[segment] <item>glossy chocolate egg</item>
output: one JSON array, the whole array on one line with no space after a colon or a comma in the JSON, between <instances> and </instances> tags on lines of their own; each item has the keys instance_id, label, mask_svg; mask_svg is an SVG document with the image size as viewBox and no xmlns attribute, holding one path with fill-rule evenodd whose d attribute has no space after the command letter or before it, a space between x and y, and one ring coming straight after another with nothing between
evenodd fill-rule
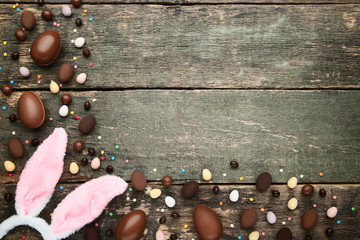
<instances>
[{"instance_id":1,"label":"glossy chocolate egg","mask_svg":"<svg viewBox=\"0 0 360 240\"><path fill-rule=\"evenodd\" d=\"M302 227L307 230L312 228L317 224L318 220L318 214L316 210L312 209L306 211L302 217L301 220Z\"/></svg>"},{"instance_id":2,"label":"glossy chocolate egg","mask_svg":"<svg viewBox=\"0 0 360 240\"><path fill-rule=\"evenodd\" d=\"M71 80L72 77L74 72L74 66L69 63L65 63L59 68L58 73L58 80L63 83L65 83Z\"/></svg>"},{"instance_id":3,"label":"glossy chocolate egg","mask_svg":"<svg viewBox=\"0 0 360 240\"><path fill-rule=\"evenodd\" d=\"M145 178L144 174L139 171L134 171L131 177L131 182L134 187L137 191L143 191L145 188L147 184L146 178Z\"/></svg>"},{"instance_id":4,"label":"glossy chocolate egg","mask_svg":"<svg viewBox=\"0 0 360 240\"><path fill-rule=\"evenodd\" d=\"M18 101L17 109L19 118L22 123L25 127L32 128L38 128L44 123L46 114L44 105L42 101L35 93L31 92L24 92L21 96Z\"/></svg>"},{"instance_id":5,"label":"glossy chocolate egg","mask_svg":"<svg viewBox=\"0 0 360 240\"><path fill-rule=\"evenodd\" d=\"M201 240L219 240L222 235L223 231L223 226L221 221L217 214L209 208L203 205L199 205L194 208L193 215L193 222L196 230Z\"/></svg>"},{"instance_id":6,"label":"glossy chocolate egg","mask_svg":"<svg viewBox=\"0 0 360 240\"><path fill-rule=\"evenodd\" d=\"M60 51L61 47L61 38L58 32L54 30L49 30L39 35L32 44L31 49L31 56L34 61L40 65L45 66L50 64L55 61Z\"/></svg>"},{"instance_id":7,"label":"glossy chocolate egg","mask_svg":"<svg viewBox=\"0 0 360 240\"><path fill-rule=\"evenodd\" d=\"M115 231L115 239L118 240L139 240L143 235L146 225L146 215L144 211L140 210L135 210L127 214L122 218L121 219L117 225Z\"/></svg>"},{"instance_id":8,"label":"glossy chocolate egg","mask_svg":"<svg viewBox=\"0 0 360 240\"><path fill-rule=\"evenodd\" d=\"M24 11L21 16L21 23L23 27L27 30L31 30L35 27L36 23L36 21L35 17L33 13L29 11Z\"/></svg>"},{"instance_id":9,"label":"glossy chocolate egg","mask_svg":"<svg viewBox=\"0 0 360 240\"><path fill-rule=\"evenodd\" d=\"M199 189L199 185L197 181L188 181L183 187L181 191L181 195L185 198L187 199L191 198L195 196Z\"/></svg>"},{"instance_id":10,"label":"glossy chocolate egg","mask_svg":"<svg viewBox=\"0 0 360 240\"><path fill-rule=\"evenodd\" d=\"M11 155L15 158L19 158L23 156L24 154L24 146L22 142L17 138L13 137L8 143L8 149Z\"/></svg>"},{"instance_id":11,"label":"glossy chocolate egg","mask_svg":"<svg viewBox=\"0 0 360 240\"><path fill-rule=\"evenodd\" d=\"M96 227L91 225L86 228L85 236L85 240L100 240L100 236L99 232Z\"/></svg>"},{"instance_id":12,"label":"glossy chocolate egg","mask_svg":"<svg viewBox=\"0 0 360 240\"><path fill-rule=\"evenodd\" d=\"M95 117L91 116L85 116L80 122L78 128L81 133L86 134L90 132L95 126L96 125L96 121Z\"/></svg>"},{"instance_id":13,"label":"glossy chocolate egg","mask_svg":"<svg viewBox=\"0 0 360 240\"><path fill-rule=\"evenodd\" d=\"M18 40L23 41L25 41L27 37L27 35L25 31L23 30L18 30L15 32L15 36Z\"/></svg>"},{"instance_id":14,"label":"glossy chocolate egg","mask_svg":"<svg viewBox=\"0 0 360 240\"><path fill-rule=\"evenodd\" d=\"M246 209L242 214L240 220L241 225L246 228L248 228L252 226L255 222L257 217L257 213L255 209L251 208L250 209Z\"/></svg>"}]
</instances>

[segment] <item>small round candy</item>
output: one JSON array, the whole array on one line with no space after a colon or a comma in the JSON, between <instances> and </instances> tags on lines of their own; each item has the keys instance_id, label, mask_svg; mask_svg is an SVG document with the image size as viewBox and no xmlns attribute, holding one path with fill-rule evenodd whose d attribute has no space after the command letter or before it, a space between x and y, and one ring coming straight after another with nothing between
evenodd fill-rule
<instances>
[{"instance_id":1,"label":"small round candy","mask_svg":"<svg viewBox=\"0 0 360 240\"><path fill-rule=\"evenodd\" d=\"M72 5L76 8L80 8L82 4L82 0L71 0Z\"/></svg>"},{"instance_id":2,"label":"small round candy","mask_svg":"<svg viewBox=\"0 0 360 240\"><path fill-rule=\"evenodd\" d=\"M68 105L72 102L72 98L71 95L67 94L63 94L61 97L61 102L66 105Z\"/></svg>"},{"instance_id":3,"label":"small round candy","mask_svg":"<svg viewBox=\"0 0 360 240\"><path fill-rule=\"evenodd\" d=\"M112 173L114 169L113 170L113 166L110 165L106 167L106 171L109 173Z\"/></svg>"},{"instance_id":4,"label":"small round candy","mask_svg":"<svg viewBox=\"0 0 360 240\"><path fill-rule=\"evenodd\" d=\"M43 0L37 0L37 2L39 6L43 6L45 3L45 1Z\"/></svg>"},{"instance_id":5,"label":"small round candy","mask_svg":"<svg viewBox=\"0 0 360 240\"><path fill-rule=\"evenodd\" d=\"M82 26L82 22L81 18L76 18L75 22L78 27Z\"/></svg>"},{"instance_id":6,"label":"small round candy","mask_svg":"<svg viewBox=\"0 0 360 240\"><path fill-rule=\"evenodd\" d=\"M176 212L174 212L170 215L175 219L176 219L180 218L180 214Z\"/></svg>"},{"instance_id":7,"label":"small round candy","mask_svg":"<svg viewBox=\"0 0 360 240\"><path fill-rule=\"evenodd\" d=\"M319 194L321 197L325 197L326 195L326 191L323 189L321 189L319 190Z\"/></svg>"},{"instance_id":8,"label":"small round candy","mask_svg":"<svg viewBox=\"0 0 360 240\"><path fill-rule=\"evenodd\" d=\"M272 190L271 192L274 197L279 197L280 196L280 192L276 190Z\"/></svg>"},{"instance_id":9,"label":"small round candy","mask_svg":"<svg viewBox=\"0 0 360 240\"><path fill-rule=\"evenodd\" d=\"M89 101L86 101L84 104L84 108L86 111L90 110L91 106L91 105Z\"/></svg>"},{"instance_id":10,"label":"small round candy","mask_svg":"<svg viewBox=\"0 0 360 240\"><path fill-rule=\"evenodd\" d=\"M73 143L73 149L77 152L82 152L82 151L84 148L84 142L80 140L76 141Z\"/></svg>"},{"instance_id":11,"label":"small round candy","mask_svg":"<svg viewBox=\"0 0 360 240\"><path fill-rule=\"evenodd\" d=\"M89 57L91 54L90 50L86 49L84 49L83 52L83 54L85 57Z\"/></svg>"},{"instance_id":12,"label":"small round candy","mask_svg":"<svg viewBox=\"0 0 360 240\"><path fill-rule=\"evenodd\" d=\"M218 186L214 186L213 189L214 194L218 194L220 190Z\"/></svg>"},{"instance_id":13,"label":"small round candy","mask_svg":"<svg viewBox=\"0 0 360 240\"><path fill-rule=\"evenodd\" d=\"M46 21L51 21L53 18L53 14L51 10L47 9L46 9L42 11L42 18Z\"/></svg>"},{"instance_id":14,"label":"small round candy","mask_svg":"<svg viewBox=\"0 0 360 240\"><path fill-rule=\"evenodd\" d=\"M1 88L1 89L3 93L4 94L8 96L12 94L13 90L13 88L9 85L3 85Z\"/></svg>"},{"instance_id":15,"label":"small round candy","mask_svg":"<svg viewBox=\"0 0 360 240\"><path fill-rule=\"evenodd\" d=\"M62 10L62 14L66 17L70 17L72 14L71 8L68 6L63 6Z\"/></svg>"},{"instance_id":16,"label":"small round candy","mask_svg":"<svg viewBox=\"0 0 360 240\"><path fill-rule=\"evenodd\" d=\"M89 155L94 156L95 154L95 149L93 148L88 148L88 151Z\"/></svg>"},{"instance_id":17,"label":"small round candy","mask_svg":"<svg viewBox=\"0 0 360 240\"><path fill-rule=\"evenodd\" d=\"M325 230L325 234L330 237L331 236L332 236L334 232L332 228L328 228Z\"/></svg>"},{"instance_id":18,"label":"small round candy","mask_svg":"<svg viewBox=\"0 0 360 240\"><path fill-rule=\"evenodd\" d=\"M178 238L176 234L171 234L170 236L170 240L177 240Z\"/></svg>"},{"instance_id":19,"label":"small round candy","mask_svg":"<svg viewBox=\"0 0 360 240\"><path fill-rule=\"evenodd\" d=\"M11 114L9 117L9 119L11 122L15 122L17 120L17 116L15 114Z\"/></svg>"},{"instance_id":20,"label":"small round candy","mask_svg":"<svg viewBox=\"0 0 360 240\"><path fill-rule=\"evenodd\" d=\"M31 145L35 147L39 145L40 144L40 140L37 138L35 138L31 140Z\"/></svg>"},{"instance_id":21,"label":"small round candy","mask_svg":"<svg viewBox=\"0 0 360 240\"><path fill-rule=\"evenodd\" d=\"M230 163L231 167L235 168L239 168L238 167L239 164L235 161L231 161Z\"/></svg>"},{"instance_id":22,"label":"small round candy","mask_svg":"<svg viewBox=\"0 0 360 240\"><path fill-rule=\"evenodd\" d=\"M168 187L172 185L173 181L172 177L168 175L164 176L162 180L162 184L166 187Z\"/></svg>"},{"instance_id":23,"label":"small round candy","mask_svg":"<svg viewBox=\"0 0 360 240\"><path fill-rule=\"evenodd\" d=\"M161 224L165 224L166 220L167 220L165 216L162 216L159 220L160 225Z\"/></svg>"},{"instance_id":24,"label":"small round candy","mask_svg":"<svg viewBox=\"0 0 360 240\"><path fill-rule=\"evenodd\" d=\"M18 52L14 52L11 54L11 58L15 60L19 58L19 53Z\"/></svg>"},{"instance_id":25,"label":"small round candy","mask_svg":"<svg viewBox=\"0 0 360 240\"><path fill-rule=\"evenodd\" d=\"M15 37L20 41L25 41L27 37L27 35L25 31L23 30L17 30L15 33Z\"/></svg>"},{"instance_id":26,"label":"small round candy","mask_svg":"<svg viewBox=\"0 0 360 240\"><path fill-rule=\"evenodd\" d=\"M84 167L85 166L88 164L88 159L86 158L82 158L81 163Z\"/></svg>"}]
</instances>

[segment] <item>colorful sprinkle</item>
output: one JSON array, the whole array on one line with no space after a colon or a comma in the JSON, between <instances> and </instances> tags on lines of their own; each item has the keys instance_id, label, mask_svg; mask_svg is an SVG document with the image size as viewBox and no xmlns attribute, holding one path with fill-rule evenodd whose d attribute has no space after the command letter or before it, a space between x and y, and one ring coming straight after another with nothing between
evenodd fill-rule
<instances>
[{"instance_id":1,"label":"colorful sprinkle","mask_svg":"<svg viewBox=\"0 0 360 240\"><path fill-rule=\"evenodd\" d=\"M283 169L280 169L279 172L282 173L283 171Z\"/></svg>"},{"instance_id":2,"label":"colorful sprinkle","mask_svg":"<svg viewBox=\"0 0 360 240\"><path fill-rule=\"evenodd\" d=\"M129 163L129 160L125 160L125 163Z\"/></svg>"},{"instance_id":3,"label":"colorful sprinkle","mask_svg":"<svg viewBox=\"0 0 360 240\"><path fill-rule=\"evenodd\" d=\"M240 177L239 180L242 181L243 181L244 177Z\"/></svg>"},{"instance_id":4,"label":"colorful sprinkle","mask_svg":"<svg viewBox=\"0 0 360 240\"><path fill-rule=\"evenodd\" d=\"M130 187L129 186L129 191L132 192L134 190Z\"/></svg>"},{"instance_id":5,"label":"colorful sprinkle","mask_svg":"<svg viewBox=\"0 0 360 240\"><path fill-rule=\"evenodd\" d=\"M265 232L262 232L261 235L264 236L265 236Z\"/></svg>"},{"instance_id":6,"label":"colorful sprinkle","mask_svg":"<svg viewBox=\"0 0 360 240\"><path fill-rule=\"evenodd\" d=\"M28 144L29 142L29 140L25 140L25 144Z\"/></svg>"},{"instance_id":7,"label":"colorful sprinkle","mask_svg":"<svg viewBox=\"0 0 360 240\"><path fill-rule=\"evenodd\" d=\"M4 47L7 43L7 41L3 41L3 42Z\"/></svg>"},{"instance_id":8,"label":"colorful sprinkle","mask_svg":"<svg viewBox=\"0 0 360 240\"><path fill-rule=\"evenodd\" d=\"M17 8L16 11L19 12L20 12L20 8Z\"/></svg>"},{"instance_id":9,"label":"colorful sprinkle","mask_svg":"<svg viewBox=\"0 0 360 240\"><path fill-rule=\"evenodd\" d=\"M159 212L161 210L158 208L156 208L156 211Z\"/></svg>"},{"instance_id":10,"label":"colorful sprinkle","mask_svg":"<svg viewBox=\"0 0 360 240\"><path fill-rule=\"evenodd\" d=\"M71 111L70 114L73 115L74 115L74 111Z\"/></svg>"},{"instance_id":11,"label":"colorful sprinkle","mask_svg":"<svg viewBox=\"0 0 360 240\"><path fill-rule=\"evenodd\" d=\"M113 157L112 155L111 160L114 161L115 159L114 155Z\"/></svg>"},{"instance_id":12,"label":"colorful sprinkle","mask_svg":"<svg viewBox=\"0 0 360 240\"><path fill-rule=\"evenodd\" d=\"M184 224L184 228L187 228L189 226L186 224Z\"/></svg>"},{"instance_id":13,"label":"colorful sprinkle","mask_svg":"<svg viewBox=\"0 0 360 240\"><path fill-rule=\"evenodd\" d=\"M76 55L75 57L74 55L73 60L76 61L77 59Z\"/></svg>"},{"instance_id":14,"label":"colorful sprinkle","mask_svg":"<svg viewBox=\"0 0 360 240\"><path fill-rule=\"evenodd\" d=\"M77 69L79 67L76 65L74 65L74 69Z\"/></svg>"},{"instance_id":15,"label":"colorful sprinkle","mask_svg":"<svg viewBox=\"0 0 360 240\"><path fill-rule=\"evenodd\" d=\"M90 16L89 21L92 22L93 20L92 16L91 18Z\"/></svg>"},{"instance_id":16,"label":"colorful sprinkle","mask_svg":"<svg viewBox=\"0 0 360 240\"><path fill-rule=\"evenodd\" d=\"M265 208L262 208L260 209L262 213L263 212L265 211Z\"/></svg>"},{"instance_id":17,"label":"colorful sprinkle","mask_svg":"<svg viewBox=\"0 0 360 240\"><path fill-rule=\"evenodd\" d=\"M238 235L238 239L242 239L242 236L240 235Z\"/></svg>"},{"instance_id":18,"label":"colorful sprinkle","mask_svg":"<svg viewBox=\"0 0 360 240\"><path fill-rule=\"evenodd\" d=\"M184 169L182 169L181 172L184 173L187 171Z\"/></svg>"},{"instance_id":19,"label":"colorful sprinkle","mask_svg":"<svg viewBox=\"0 0 360 240\"><path fill-rule=\"evenodd\" d=\"M101 150L101 154L103 155L105 153L104 150Z\"/></svg>"},{"instance_id":20,"label":"colorful sprinkle","mask_svg":"<svg viewBox=\"0 0 360 240\"><path fill-rule=\"evenodd\" d=\"M43 77L41 75L37 75L37 78L40 79Z\"/></svg>"},{"instance_id":21,"label":"colorful sprinkle","mask_svg":"<svg viewBox=\"0 0 360 240\"><path fill-rule=\"evenodd\" d=\"M90 66L88 67L92 67L94 65L90 62L88 65Z\"/></svg>"},{"instance_id":22,"label":"colorful sprinkle","mask_svg":"<svg viewBox=\"0 0 360 240\"><path fill-rule=\"evenodd\" d=\"M7 52L4 52L3 56L4 55L5 58L8 54L7 53Z\"/></svg>"},{"instance_id":23,"label":"colorful sprinkle","mask_svg":"<svg viewBox=\"0 0 360 240\"><path fill-rule=\"evenodd\" d=\"M321 178L323 176L323 172L320 172L318 173Z\"/></svg>"},{"instance_id":24,"label":"colorful sprinkle","mask_svg":"<svg viewBox=\"0 0 360 240\"><path fill-rule=\"evenodd\" d=\"M94 224L96 228L97 227L100 225L97 223Z\"/></svg>"},{"instance_id":25,"label":"colorful sprinkle","mask_svg":"<svg viewBox=\"0 0 360 240\"><path fill-rule=\"evenodd\" d=\"M221 202L220 200L219 205L222 206L223 204L222 200Z\"/></svg>"},{"instance_id":26,"label":"colorful sprinkle","mask_svg":"<svg viewBox=\"0 0 360 240\"><path fill-rule=\"evenodd\" d=\"M331 198L334 200L338 199L337 198L337 196L335 195Z\"/></svg>"},{"instance_id":27,"label":"colorful sprinkle","mask_svg":"<svg viewBox=\"0 0 360 240\"><path fill-rule=\"evenodd\" d=\"M249 199L252 203L254 200L253 198L249 198Z\"/></svg>"},{"instance_id":28,"label":"colorful sprinkle","mask_svg":"<svg viewBox=\"0 0 360 240\"><path fill-rule=\"evenodd\" d=\"M111 211L109 214L109 216L113 216L114 215Z\"/></svg>"},{"instance_id":29,"label":"colorful sprinkle","mask_svg":"<svg viewBox=\"0 0 360 240\"><path fill-rule=\"evenodd\" d=\"M65 188L62 186L60 186L59 189L62 190Z\"/></svg>"},{"instance_id":30,"label":"colorful sprinkle","mask_svg":"<svg viewBox=\"0 0 360 240\"><path fill-rule=\"evenodd\" d=\"M318 206L315 204L313 204L313 207L316 208Z\"/></svg>"},{"instance_id":31,"label":"colorful sprinkle","mask_svg":"<svg viewBox=\"0 0 360 240\"><path fill-rule=\"evenodd\" d=\"M53 118L51 117L48 119L51 121L53 121Z\"/></svg>"},{"instance_id":32,"label":"colorful sprinkle","mask_svg":"<svg viewBox=\"0 0 360 240\"><path fill-rule=\"evenodd\" d=\"M342 222L339 220L337 220L337 224L340 224Z\"/></svg>"},{"instance_id":33,"label":"colorful sprinkle","mask_svg":"<svg viewBox=\"0 0 360 240\"><path fill-rule=\"evenodd\" d=\"M117 145L116 144L115 149L119 149L119 145Z\"/></svg>"},{"instance_id":34,"label":"colorful sprinkle","mask_svg":"<svg viewBox=\"0 0 360 240\"><path fill-rule=\"evenodd\" d=\"M13 84L15 82L12 80L11 79L10 84Z\"/></svg>"},{"instance_id":35,"label":"colorful sprinkle","mask_svg":"<svg viewBox=\"0 0 360 240\"><path fill-rule=\"evenodd\" d=\"M290 217L288 217L288 221L291 221L293 219Z\"/></svg>"},{"instance_id":36,"label":"colorful sprinkle","mask_svg":"<svg viewBox=\"0 0 360 240\"><path fill-rule=\"evenodd\" d=\"M357 208L353 207L350 209L354 212L356 209Z\"/></svg>"},{"instance_id":37,"label":"colorful sprinkle","mask_svg":"<svg viewBox=\"0 0 360 240\"><path fill-rule=\"evenodd\" d=\"M6 110L6 106L3 106L2 109L5 110Z\"/></svg>"},{"instance_id":38,"label":"colorful sprinkle","mask_svg":"<svg viewBox=\"0 0 360 240\"><path fill-rule=\"evenodd\" d=\"M104 161L105 159L104 155L103 157L102 155L101 160Z\"/></svg>"}]
</instances>

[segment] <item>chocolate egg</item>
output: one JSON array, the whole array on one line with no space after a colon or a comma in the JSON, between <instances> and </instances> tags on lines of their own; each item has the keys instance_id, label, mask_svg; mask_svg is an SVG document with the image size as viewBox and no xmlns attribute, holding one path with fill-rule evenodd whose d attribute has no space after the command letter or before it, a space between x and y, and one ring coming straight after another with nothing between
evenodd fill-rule
<instances>
[{"instance_id":1,"label":"chocolate egg","mask_svg":"<svg viewBox=\"0 0 360 240\"><path fill-rule=\"evenodd\" d=\"M22 123L25 127L32 128L38 128L44 123L46 114L44 105L42 101L35 93L31 92L24 92L21 96L18 101L17 110L19 118Z\"/></svg>"},{"instance_id":2,"label":"chocolate egg","mask_svg":"<svg viewBox=\"0 0 360 240\"><path fill-rule=\"evenodd\" d=\"M23 30L18 30L15 32L15 36L18 40L23 41L25 41L27 37L27 35L25 31Z\"/></svg>"},{"instance_id":3,"label":"chocolate egg","mask_svg":"<svg viewBox=\"0 0 360 240\"><path fill-rule=\"evenodd\" d=\"M271 174L267 172L263 172L257 177L256 182L256 187L258 191L263 192L267 190L270 186L272 182L272 178Z\"/></svg>"},{"instance_id":4,"label":"chocolate egg","mask_svg":"<svg viewBox=\"0 0 360 240\"><path fill-rule=\"evenodd\" d=\"M219 240L222 235L223 231L223 226L221 221L217 214L209 208L203 205L199 205L194 208L193 215L193 222L196 230L201 239L206 240Z\"/></svg>"},{"instance_id":5,"label":"chocolate egg","mask_svg":"<svg viewBox=\"0 0 360 240\"><path fill-rule=\"evenodd\" d=\"M8 96L10 96L12 94L13 90L13 88L9 85L3 85L1 88L1 89L3 93L4 94Z\"/></svg>"},{"instance_id":6,"label":"chocolate egg","mask_svg":"<svg viewBox=\"0 0 360 240\"><path fill-rule=\"evenodd\" d=\"M81 120L79 124L78 128L81 133L86 134L88 133L95 127L96 121L95 117L91 116L87 116Z\"/></svg>"},{"instance_id":7,"label":"chocolate egg","mask_svg":"<svg viewBox=\"0 0 360 240\"><path fill-rule=\"evenodd\" d=\"M134 171L131 177L131 182L134 187L137 191L143 191L145 188L147 184L146 179L144 175L144 174L139 171Z\"/></svg>"},{"instance_id":8,"label":"chocolate egg","mask_svg":"<svg viewBox=\"0 0 360 240\"><path fill-rule=\"evenodd\" d=\"M314 187L312 185L308 184L307 184L303 186L302 189L302 194L306 196L311 195L312 195L314 191Z\"/></svg>"},{"instance_id":9,"label":"chocolate egg","mask_svg":"<svg viewBox=\"0 0 360 240\"><path fill-rule=\"evenodd\" d=\"M8 143L8 149L11 155L15 158L19 158L23 156L24 154L24 146L22 142L17 138L13 137Z\"/></svg>"},{"instance_id":10,"label":"chocolate egg","mask_svg":"<svg viewBox=\"0 0 360 240\"><path fill-rule=\"evenodd\" d=\"M277 233L277 240L292 240L292 233L290 229L286 227L284 227L280 229Z\"/></svg>"},{"instance_id":11,"label":"chocolate egg","mask_svg":"<svg viewBox=\"0 0 360 240\"><path fill-rule=\"evenodd\" d=\"M318 214L316 210L312 209L306 211L302 217L301 220L302 227L307 230L312 228L317 224L318 220Z\"/></svg>"},{"instance_id":12,"label":"chocolate egg","mask_svg":"<svg viewBox=\"0 0 360 240\"><path fill-rule=\"evenodd\" d=\"M59 68L58 73L58 80L63 83L65 83L71 80L72 76L73 76L74 70L73 66L69 63L65 63Z\"/></svg>"},{"instance_id":13,"label":"chocolate egg","mask_svg":"<svg viewBox=\"0 0 360 240\"><path fill-rule=\"evenodd\" d=\"M144 211L140 210L135 210L125 215L118 223L115 230L115 239L118 240L139 240L143 235L146 225L146 215Z\"/></svg>"},{"instance_id":14,"label":"chocolate egg","mask_svg":"<svg viewBox=\"0 0 360 240\"><path fill-rule=\"evenodd\" d=\"M181 195L186 199L191 198L198 192L199 186L198 182L194 181L190 181L185 184L184 185L181 191Z\"/></svg>"},{"instance_id":15,"label":"chocolate egg","mask_svg":"<svg viewBox=\"0 0 360 240\"><path fill-rule=\"evenodd\" d=\"M55 61L60 51L61 47L61 38L58 32L54 30L49 30L39 35L32 44L31 49L31 56L34 61L40 65L45 66L50 64Z\"/></svg>"},{"instance_id":16,"label":"chocolate egg","mask_svg":"<svg viewBox=\"0 0 360 240\"><path fill-rule=\"evenodd\" d=\"M36 23L36 21L35 17L33 13L29 11L24 11L21 16L21 23L23 27L27 30L31 30L35 27Z\"/></svg>"},{"instance_id":17,"label":"chocolate egg","mask_svg":"<svg viewBox=\"0 0 360 240\"><path fill-rule=\"evenodd\" d=\"M246 209L242 214L240 220L241 225L245 228L248 228L252 226L255 222L257 217L257 213L255 209L251 208L250 209Z\"/></svg>"},{"instance_id":18,"label":"chocolate egg","mask_svg":"<svg viewBox=\"0 0 360 240\"><path fill-rule=\"evenodd\" d=\"M100 240L100 234L96 227L91 225L86 228L85 236L85 240Z\"/></svg>"},{"instance_id":19,"label":"chocolate egg","mask_svg":"<svg viewBox=\"0 0 360 240\"><path fill-rule=\"evenodd\" d=\"M46 9L42 11L42 18L46 21L51 21L53 18L53 14L51 10L47 9Z\"/></svg>"}]
</instances>

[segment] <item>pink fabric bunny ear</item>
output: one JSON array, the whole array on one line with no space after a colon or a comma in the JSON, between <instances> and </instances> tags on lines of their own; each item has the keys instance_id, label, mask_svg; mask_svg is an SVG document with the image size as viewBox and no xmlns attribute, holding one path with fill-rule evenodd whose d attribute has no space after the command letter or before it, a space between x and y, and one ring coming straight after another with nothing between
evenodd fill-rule
<instances>
[{"instance_id":1,"label":"pink fabric bunny ear","mask_svg":"<svg viewBox=\"0 0 360 240\"><path fill-rule=\"evenodd\" d=\"M20 179L17 185L15 207L18 215L23 216L37 216L47 204L51 197L55 187L63 171L63 159L65 154L67 141L67 134L63 128L56 128L50 136L40 145L27 163L21 174Z\"/></svg>"},{"instance_id":2,"label":"pink fabric bunny ear","mask_svg":"<svg viewBox=\"0 0 360 240\"><path fill-rule=\"evenodd\" d=\"M56 208L53 213L51 226L53 234L59 239L65 238L72 234L88 223L92 221L100 215L108 203L116 196L123 193L126 189L128 184L119 177L107 175L90 181L80 186L70 193Z\"/></svg>"}]
</instances>

